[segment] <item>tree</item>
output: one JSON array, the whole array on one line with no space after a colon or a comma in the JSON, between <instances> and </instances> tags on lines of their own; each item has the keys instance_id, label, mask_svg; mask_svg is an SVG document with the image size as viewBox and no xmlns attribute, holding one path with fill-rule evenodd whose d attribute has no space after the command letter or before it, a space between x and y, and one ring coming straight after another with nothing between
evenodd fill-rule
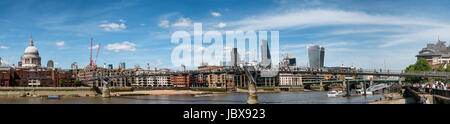
<instances>
[{"instance_id":1,"label":"tree","mask_svg":"<svg viewBox=\"0 0 450 124\"><path fill-rule=\"evenodd\" d=\"M67 83L66 82L65 79L60 79L59 82L60 85L63 86Z\"/></svg>"},{"instance_id":2,"label":"tree","mask_svg":"<svg viewBox=\"0 0 450 124\"><path fill-rule=\"evenodd\" d=\"M432 68L429 64L426 59L423 58L419 60L415 63L414 68L415 71L432 71Z\"/></svg>"},{"instance_id":3,"label":"tree","mask_svg":"<svg viewBox=\"0 0 450 124\"><path fill-rule=\"evenodd\" d=\"M77 80L74 82L75 87L76 86L81 86L81 82Z\"/></svg>"},{"instance_id":4,"label":"tree","mask_svg":"<svg viewBox=\"0 0 450 124\"><path fill-rule=\"evenodd\" d=\"M419 60L414 64L409 66L405 69L405 72L410 73L422 72L427 71L432 71L432 67L429 64L426 59L423 58ZM419 83L428 81L428 79L424 79L417 77L407 77L404 79L408 82L415 83Z\"/></svg>"}]
</instances>

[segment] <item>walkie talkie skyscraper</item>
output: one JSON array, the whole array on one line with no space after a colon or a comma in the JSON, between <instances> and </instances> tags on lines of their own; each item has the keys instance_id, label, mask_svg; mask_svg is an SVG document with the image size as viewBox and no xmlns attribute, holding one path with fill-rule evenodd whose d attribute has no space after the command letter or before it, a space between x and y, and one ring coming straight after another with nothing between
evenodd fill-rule
<instances>
[{"instance_id":1,"label":"walkie talkie skyscraper","mask_svg":"<svg viewBox=\"0 0 450 124\"><path fill-rule=\"evenodd\" d=\"M311 68L320 68L324 67L325 50L325 48L321 46L317 45L309 45L308 47L308 51L309 63Z\"/></svg>"}]
</instances>

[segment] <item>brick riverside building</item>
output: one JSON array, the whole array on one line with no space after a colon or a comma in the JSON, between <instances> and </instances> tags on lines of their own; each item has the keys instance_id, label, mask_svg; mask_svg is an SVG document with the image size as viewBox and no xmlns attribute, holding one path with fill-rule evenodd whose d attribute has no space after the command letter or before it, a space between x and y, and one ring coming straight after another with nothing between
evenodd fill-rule
<instances>
[{"instance_id":1,"label":"brick riverside building","mask_svg":"<svg viewBox=\"0 0 450 124\"><path fill-rule=\"evenodd\" d=\"M85 84L89 86L102 87L103 85L102 81L101 80L97 80L91 81L93 80L88 81L84 81L92 78L92 77L103 76L111 76L115 77L123 75L134 75L135 71L131 70L115 69L110 69L100 68L98 67L94 69L90 69L89 67L85 67L87 68L77 70L77 80L83 81L83 82ZM113 87L130 87L133 82L135 79L128 77L121 77L119 78L114 78L110 79L110 86Z\"/></svg>"},{"instance_id":2,"label":"brick riverside building","mask_svg":"<svg viewBox=\"0 0 450 124\"><path fill-rule=\"evenodd\" d=\"M76 75L70 70L55 69L45 68L24 68L4 67L0 67L0 87L62 87L75 86L74 83L76 80ZM65 84L63 85L59 84L60 80L64 80Z\"/></svg>"},{"instance_id":3,"label":"brick riverside building","mask_svg":"<svg viewBox=\"0 0 450 124\"><path fill-rule=\"evenodd\" d=\"M8 87L10 86L12 81L11 80L13 79L12 75L13 77L13 72L12 68L6 68L0 67L0 87Z\"/></svg>"},{"instance_id":4,"label":"brick riverside building","mask_svg":"<svg viewBox=\"0 0 450 124\"><path fill-rule=\"evenodd\" d=\"M195 80L194 76L190 75L186 75L188 76L172 76L170 77L170 81L173 86L173 87L178 88L189 88L191 83L195 82Z\"/></svg>"},{"instance_id":5,"label":"brick riverside building","mask_svg":"<svg viewBox=\"0 0 450 124\"><path fill-rule=\"evenodd\" d=\"M211 88L234 88L236 83L236 81L235 80L241 76L237 76L234 74L208 74L206 75L198 75L199 80L200 79L198 83L199 83L203 84L200 86ZM219 71L224 70L227 68L224 66L199 66L198 69L200 71Z\"/></svg>"}]
</instances>

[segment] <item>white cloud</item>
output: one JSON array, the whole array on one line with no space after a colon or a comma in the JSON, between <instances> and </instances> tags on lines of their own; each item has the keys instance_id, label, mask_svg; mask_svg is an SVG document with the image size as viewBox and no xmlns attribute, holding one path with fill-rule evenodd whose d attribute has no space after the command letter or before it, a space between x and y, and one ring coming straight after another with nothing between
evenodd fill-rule
<instances>
[{"instance_id":1,"label":"white cloud","mask_svg":"<svg viewBox=\"0 0 450 124\"><path fill-rule=\"evenodd\" d=\"M348 30L331 32L327 32L334 35L345 35L359 33L372 33L395 32L387 35L379 36L380 43L379 47L388 47L404 43L417 42L422 42L427 41L434 36L441 34L450 34L450 24L444 23L440 21L424 19L419 17L386 15L372 14L354 11L331 10L315 9L307 10L291 11L287 13L268 15L258 16L228 23L228 27L233 27L239 30L271 30L294 29L300 29L325 26L348 25L364 25L372 29ZM395 26L399 28L396 29L392 28L382 28ZM374 29L374 27L381 27L378 29ZM335 28L330 30L336 30Z\"/></svg>"},{"instance_id":2,"label":"white cloud","mask_svg":"<svg viewBox=\"0 0 450 124\"><path fill-rule=\"evenodd\" d=\"M132 43L128 41L125 41L121 43L108 44L105 48L108 50L111 50L115 52L126 51L136 51L136 44Z\"/></svg>"},{"instance_id":3,"label":"white cloud","mask_svg":"<svg viewBox=\"0 0 450 124\"><path fill-rule=\"evenodd\" d=\"M228 24L222 22L218 24L217 27L221 28L225 28L227 25Z\"/></svg>"},{"instance_id":4,"label":"white cloud","mask_svg":"<svg viewBox=\"0 0 450 124\"><path fill-rule=\"evenodd\" d=\"M123 19L121 19L117 20L121 23L125 23L127 21Z\"/></svg>"},{"instance_id":5,"label":"white cloud","mask_svg":"<svg viewBox=\"0 0 450 124\"><path fill-rule=\"evenodd\" d=\"M340 47L351 46L358 45L356 43L344 42L334 42L330 43L327 43L323 45L325 48L330 47Z\"/></svg>"},{"instance_id":6,"label":"white cloud","mask_svg":"<svg viewBox=\"0 0 450 124\"><path fill-rule=\"evenodd\" d=\"M179 18L178 22L177 22L173 24L172 25L172 26L177 27L188 27L192 25L192 21L188 18Z\"/></svg>"},{"instance_id":7,"label":"white cloud","mask_svg":"<svg viewBox=\"0 0 450 124\"><path fill-rule=\"evenodd\" d=\"M123 23L117 24L119 23L110 23L108 24L100 24L99 27L101 27L106 31L120 31L127 28L125 24Z\"/></svg>"},{"instance_id":8,"label":"white cloud","mask_svg":"<svg viewBox=\"0 0 450 124\"><path fill-rule=\"evenodd\" d=\"M305 48L310 44L288 44L290 45L286 45L281 48L289 48L287 49L292 48Z\"/></svg>"},{"instance_id":9,"label":"white cloud","mask_svg":"<svg viewBox=\"0 0 450 124\"><path fill-rule=\"evenodd\" d=\"M425 30L417 31L416 31L412 33L401 34L389 36L386 37L385 40L389 40L391 42L387 42L383 44L379 45L379 47L389 47L401 44L416 42L425 42L430 41L436 39L435 43L437 40L437 36L440 36L441 39L450 39L450 36L444 34L450 34L450 27L442 27L440 28L434 28Z\"/></svg>"},{"instance_id":10,"label":"white cloud","mask_svg":"<svg viewBox=\"0 0 450 124\"><path fill-rule=\"evenodd\" d=\"M358 44L357 43L349 42L328 42L324 43L318 43L318 45L322 45L325 49L334 48L332 49L343 47L354 46ZM301 44L288 44L281 47L284 49L305 49L309 46L307 45L313 45L311 44L305 44L299 43ZM341 48L343 49L345 48Z\"/></svg>"},{"instance_id":11,"label":"white cloud","mask_svg":"<svg viewBox=\"0 0 450 124\"><path fill-rule=\"evenodd\" d=\"M303 28L319 26L340 25L356 25L360 24L375 25L411 25L434 26L442 26L442 24L426 20L416 19L404 17L394 16L371 15L364 13L360 12L356 12L336 10L326 10L317 9L313 10L304 10L288 13L269 16L263 16L255 18L250 18L238 21L233 24L239 26L243 26L242 29L249 30L275 29L279 29L294 28L303 27Z\"/></svg>"},{"instance_id":12,"label":"white cloud","mask_svg":"<svg viewBox=\"0 0 450 124\"><path fill-rule=\"evenodd\" d=\"M145 26L147 24L140 24L140 26Z\"/></svg>"},{"instance_id":13,"label":"white cloud","mask_svg":"<svg viewBox=\"0 0 450 124\"><path fill-rule=\"evenodd\" d=\"M166 28L170 27L169 26L170 21L168 20L161 20L158 26L161 27Z\"/></svg>"},{"instance_id":14,"label":"white cloud","mask_svg":"<svg viewBox=\"0 0 450 124\"><path fill-rule=\"evenodd\" d=\"M0 49L8 49L10 47L5 46L1 45L3 46L0 46Z\"/></svg>"},{"instance_id":15,"label":"white cloud","mask_svg":"<svg viewBox=\"0 0 450 124\"><path fill-rule=\"evenodd\" d=\"M98 49L99 45L95 45L91 47L93 48L91 49ZM92 48L88 47L89 50Z\"/></svg>"},{"instance_id":16,"label":"white cloud","mask_svg":"<svg viewBox=\"0 0 450 124\"><path fill-rule=\"evenodd\" d=\"M348 29L332 31L331 31L326 34L335 35L342 35L357 34L374 33L389 32L393 32L397 33L406 31L404 29L394 28L385 28L379 27L381 28L365 29Z\"/></svg>"},{"instance_id":17,"label":"white cloud","mask_svg":"<svg viewBox=\"0 0 450 124\"><path fill-rule=\"evenodd\" d=\"M66 44L65 43L64 41L59 41L61 42L56 42L56 46L61 47L62 47Z\"/></svg>"},{"instance_id":18,"label":"white cloud","mask_svg":"<svg viewBox=\"0 0 450 124\"><path fill-rule=\"evenodd\" d=\"M211 12L211 16L212 15L215 17L220 17L222 15L220 13L216 12Z\"/></svg>"}]
</instances>

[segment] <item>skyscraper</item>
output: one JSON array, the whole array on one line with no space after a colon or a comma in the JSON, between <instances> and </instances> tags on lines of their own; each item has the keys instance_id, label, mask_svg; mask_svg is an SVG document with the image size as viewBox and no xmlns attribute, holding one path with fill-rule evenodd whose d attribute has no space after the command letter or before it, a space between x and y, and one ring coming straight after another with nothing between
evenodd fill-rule
<instances>
[{"instance_id":1,"label":"skyscraper","mask_svg":"<svg viewBox=\"0 0 450 124\"><path fill-rule=\"evenodd\" d=\"M185 65L181 65L180 71L186 71L186 69Z\"/></svg>"},{"instance_id":2,"label":"skyscraper","mask_svg":"<svg viewBox=\"0 0 450 124\"><path fill-rule=\"evenodd\" d=\"M320 67L324 67L325 52L325 49L322 45L320 48Z\"/></svg>"},{"instance_id":3,"label":"skyscraper","mask_svg":"<svg viewBox=\"0 0 450 124\"><path fill-rule=\"evenodd\" d=\"M308 51L309 63L311 68L320 68L324 67L325 50L325 48L321 46L317 45L311 45L309 46L308 47Z\"/></svg>"},{"instance_id":4,"label":"skyscraper","mask_svg":"<svg viewBox=\"0 0 450 124\"><path fill-rule=\"evenodd\" d=\"M125 70L126 69L125 64L126 66L125 62L121 62L119 65L119 69Z\"/></svg>"},{"instance_id":5,"label":"skyscraper","mask_svg":"<svg viewBox=\"0 0 450 124\"><path fill-rule=\"evenodd\" d=\"M237 48L233 48L231 52L231 66L238 66L243 63L241 61L240 59L240 55L238 53L238 49Z\"/></svg>"},{"instance_id":6,"label":"skyscraper","mask_svg":"<svg viewBox=\"0 0 450 124\"><path fill-rule=\"evenodd\" d=\"M267 40L262 40L261 49L261 61L260 65L264 68L270 67L271 65L271 56L269 46Z\"/></svg>"}]
</instances>

